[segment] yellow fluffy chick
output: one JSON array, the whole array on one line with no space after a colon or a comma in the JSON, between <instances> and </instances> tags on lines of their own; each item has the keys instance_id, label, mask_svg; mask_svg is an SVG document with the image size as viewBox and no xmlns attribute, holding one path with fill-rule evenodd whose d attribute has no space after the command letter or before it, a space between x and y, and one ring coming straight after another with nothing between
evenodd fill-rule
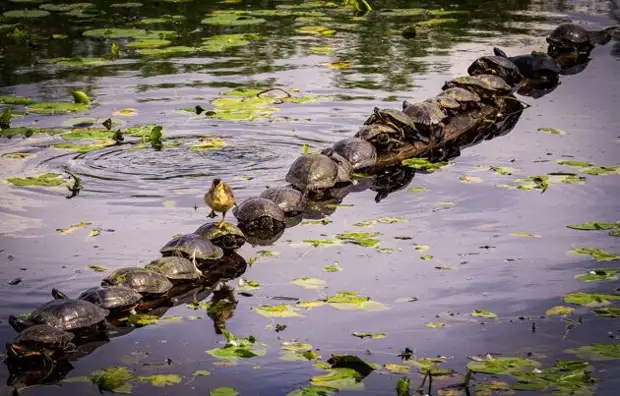
<instances>
[{"instance_id":1,"label":"yellow fluffy chick","mask_svg":"<svg viewBox=\"0 0 620 396\"><path fill-rule=\"evenodd\" d=\"M204 196L205 203L211 208L211 212L209 213L208 217L212 218L216 217L216 212L222 212L222 220L219 224L224 224L226 212L236 205L235 198L232 189L226 183L221 180L216 178L214 179L210 188Z\"/></svg>"}]
</instances>

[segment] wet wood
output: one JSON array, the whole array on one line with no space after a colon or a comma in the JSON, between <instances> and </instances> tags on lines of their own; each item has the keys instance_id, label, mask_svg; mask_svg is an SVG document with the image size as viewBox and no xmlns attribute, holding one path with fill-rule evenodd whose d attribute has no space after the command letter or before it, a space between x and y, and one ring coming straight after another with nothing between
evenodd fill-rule
<instances>
[{"instance_id":1,"label":"wet wood","mask_svg":"<svg viewBox=\"0 0 620 396\"><path fill-rule=\"evenodd\" d=\"M462 115L451 118L445 127L445 145L455 144L462 136L470 134L479 128L481 134L486 133L482 130L491 125L488 120L495 120L502 111L502 107L489 106L485 106L480 109L474 109ZM430 155L432 149L431 145L421 142L416 142L412 144L407 143L396 153L384 154L379 156L375 165L368 173L372 173L382 168L400 164L404 159L426 157Z\"/></svg>"}]
</instances>

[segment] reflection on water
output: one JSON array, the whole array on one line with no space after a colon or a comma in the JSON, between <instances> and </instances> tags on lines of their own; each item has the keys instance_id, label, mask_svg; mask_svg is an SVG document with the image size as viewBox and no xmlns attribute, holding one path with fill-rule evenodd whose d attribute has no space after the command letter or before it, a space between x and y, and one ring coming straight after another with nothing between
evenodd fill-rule
<instances>
[{"instance_id":1,"label":"reflection on water","mask_svg":"<svg viewBox=\"0 0 620 396\"><path fill-rule=\"evenodd\" d=\"M614 128L620 122L613 106L618 100L618 42L594 50L588 59L561 59L562 83L518 92L532 107L508 116L484 135L465 137L444 154L454 164L429 176L409 168L395 167L330 193L329 200L314 202L280 234L256 237L240 250L236 268L222 267L216 277L243 279L241 290L185 289L147 309L163 321L136 329L120 325L110 330L110 341L85 343L71 361L29 369L11 367L1 375L12 385L54 383L66 376L81 377L106 366L131 366L141 375L168 373L185 376L182 390L138 385L133 393L203 391L233 385L243 394L284 394L308 383L310 377L324 374L306 361L280 361L281 342L294 339L312 344L326 361L332 353L355 353L377 364L401 363L396 354L408 346L419 356L448 356L450 366L462 371L468 356L501 353L511 356L532 355L548 364L566 348L606 341L611 322L579 307L577 313L587 318L563 339L564 321L540 318L534 333L531 322L551 306L563 304L560 296L569 291L588 289L572 277L602 264L564 255L570 248L592 246L618 253L607 233L568 231L566 224L617 220L617 176L588 176L586 185L554 184L544 193L495 188L527 176L567 170L554 161L569 156L601 166L617 166L618 150ZM512 56L545 50L544 35L564 19L583 20L595 29L608 25L609 2L470 2L457 7L471 13L444 15L452 21L419 30L415 39L404 39L401 29L427 17L389 15L388 9L424 7L454 9L450 2L384 1L366 18L338 8L297 10L290 15L269 15L276 5L253 0L243 3L145 2L139 7L112 7L110 2L95 1L91 11L55 12L52 18L0 19L0 80L1 92L47 100L68 100L71 89L81 89L101 102L83 115L103 119L124 108L136 108L137 115L123 118L125 125L162 124L168 146L162 152L140 147L140 138L127 137L124 144L76 155L48 147L64 140L54 135L1 141L1 152L36 152L36 157L20 161L2 158L2 177L60 170L64 165L82 177L84 191L76 198L65 201L66 190L3 187L0 271L4 279L23 278L19 285L0 284L1 317L27 312L49 299L52 286L75 295L101 280L87 265L96 264L108 269L147 263L175 232L187 232L204 222L201 197L215 174L230 182L241 200L258 194L267 186L283 185L286 170L307 144L315 150L353 134L375 106L399 108L401 99L419 100L436 94L445 80L464 73L470 62L498 46ZM176 31L169 46L197 48L216 34L259 33L263 36L218 52L186 50L174 56L151 56L125 45L133 41L120 37L121 59L84 65L66 59L104 57L114 39L89 39L81 33L101 26ZM213 100L232 88L298 87L300 96L319 96L315 103L282 103L276 112L249 122L200 117L179 110L201 105L211 110ZM388 305L387 311L335 311L331 306L299 311L303 317L262 318L251 308L319 299L352 289ZM218 346L223 328L240 337L254 335L269 345L267 354L238 362L233 368L203 353ZM341 232L361 231L382 233L379 251L350 244L312 248L299 241L328 239ZM201 24L207 13L215 9L243 9L268 23L230 27ZM401 375L372 375L364 381L368 393L393 395L394 383ZM76 115L18 117L11 124L58 127ZM614 362L597 362L595 375L602 378L600 394L613 390ZM82 384L63 383L63 387L32 387L23 393L53 394L90 389ZM191 151L206 136L218 136L228 144L220 150ZM500 320L470 323L469 311L486 308L499 314ZM335 36L308 35L296 29L317 24L335 30ZM328 285L305 289L289 282L302 277L325 279ZM360 228L357 222L402 216L406 221ZM54 231L85 219L94 226L64 235ZM359 339L349 334L360 331L388 333L385 339ZM4 2L0 12L39 6ZM540 126L566 130L566 136L543 135ZM201 301L213 301L222 309L190 308ZM212 371L207 383L192 373L200 369ZM3 324L0 337L8 342L15 334ZM460 184L459 176L475 176L483 182ZM479 168L489 165L516 173L507 175ZM508 233L531 233L542 237L510 237ZM95 237L87 236L91 228L108 229ZM446 328L427 327L427 322L446 322ZM329 216L327 225L306 223ZM248 386L238 383L239 373L248 378ZM323 270L337 262L342 271ZM174 317L201 317L175 323ZM273 332L275 324L287 324L284 330ZM409 370L416 387L421 378ZM253 279L261 286L246 286ZM603 285L607 293L616 286Z\"/></svg>"}]
</instances>

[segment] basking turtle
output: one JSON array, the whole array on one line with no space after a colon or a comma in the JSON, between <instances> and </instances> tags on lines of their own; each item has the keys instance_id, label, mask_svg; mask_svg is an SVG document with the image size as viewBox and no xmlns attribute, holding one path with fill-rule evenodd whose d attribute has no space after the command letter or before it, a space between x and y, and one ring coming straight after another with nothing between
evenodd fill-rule
<instances>
[{"instance_id":1,"label":"basking turtle","mask_svg":"<svg viewBox=\"0 0 620 396\"><path fill-rule=\"evenodd\" d=\"M192 261L180 256L165 256L151 262L143 268L160 273L170 280L173 284L176 283L199 280L203 272L201 272Z\"/></svg>"},{"instance_id":2,"label":"basking turtle","mask_svg":"<svg viewBox=\"0 0 620 396\"><path fill-rule=\"evenodd\" d=\"M353 136L367 141L374 145L378 153L387 153L396 152L400 146L401 147L404 140L404 134L401 130L389 125L376 123L370 125L364 126L358 130L358 132Z\"/></svg>"},{"instance_id":3,"label":"basking turtle","mask_svg":"<svg viewBox=\"0 0 620 396\"><path fill-rule=\"evenodd\" d=\"M493 47L494 55L507 58L515 64L519 69L522 75L536 83L541 84L556 84L559 80L559 74L562 70L560 66L555 59L547 54L538 52L533 52L528 55L524 55L509 57L501 48Z\"/></svg>"},{"instance_id":4,"label":"basking turtle","mask_svg":"<svg viewBox=\"0 0 620 396\"><path fill-rule=\"evenodd\" d=\"M343 156L336 152L332 152L329 158L335 162L338 166L338 175L337 177L339 181L347 181L352 182L352 178L353 168L351 163Z\"/></svg>"},{"instance_id":5,"label":"basking turtle","mask_svg":"<svg viewBox=\"0 0 620 396\"><path fill-rule=\"evenodd\" d=\"M481 100L491 104L496 104L497 95L503 96L511 94L514 88L509 85L500 77L490 74L481 74L474 76L465 76L457 77L446 82L442 88L442 90L454 87L460 87L470 90L480 96Z\"/></svg>"},{"instance_id":6,"label":"basking turtle","mask_svg":"<svg viewBox=\"0 0 620 396\"><path fill-rule=\"evenodd\" d=\"M370 116L365 123L365 125L369 125L377 123L388 125L395 129L402 131L404 137L414 141L422 138L421 133L416 130L416 125L409 115L408 115L403 111L388 108L382 109L375 107L373 111L373 115Z\"/></svg>"},{"instance_id":7,"label":"basking turtle","mask_svg":"<svg viewBox=\"0 0 620 396\"><path fill-rule=\"evenodd\" d=\"M448 117L441 109L438 105L428 102L422 102L410 103L407 101L403 102L404 111L415 123L417 130L421 133L424 138L419 140L425 143L433 142L434 145L443 142L444 134L444 126L443 121Z\"/></svg>"},{"instance_id":8,"label":"basking turtle","mask_svg":"<svg viewBox=\"0 0 620 396\"><path fill-rule=\"evenodd\" d=\"M245 244L246 238L242 231L237 227L227 222L223 223L206 223L199 227L194 233L225 250L234 250L238 249Z\"/></svg>"},{"instance_id":9,"label":"basking turtle","mask_svg":"<svg viewBox=\"0 0 620 396\"><path fill-rule=\"evenodd\" d=\"M546 37L546 41L555 49L576 51L579 52L589 52L594 46L607 44L612 38L614 31L619 28L616 26L611 26L598 31L591 31L580 25L572 23L563 23L557 27Z\"/></svg>"},{"instance_id":10,"label":"basking turtle","mask_svg":"<svg viewBox=\"0 0 620 396\"><path fill-rule=\"evenodd\" d=\"M58 329L68 331L75 331L89 328L103 323L103 322L109 314L109 310L101 308L85 300L71 299L55 299L48 302L36 309L29 315L27 319L21 319L11 315L9 318L9 323L17 332L37 324L47 324Z\"/></svg>"},{"instance_id":11,"label":"basking turtle","mask_svg":"<svg viewBox=\"0 0 620 396\"><path fill-rule=\"evenodd\" d=\"M277 204L283 211L287 217L292 217L296 216L303 211L306 203L306 199L301 192L291 187L277 187L273 188L266 188L260 195L261 198L265 198L270 200Z\"/></svg>"},{"instance_id":12,"label":"basking turtle","mask_svg":"<svg viewBox=\"0 0 620 396\"><path fill-rule=\"evenodd\" d=\"M163 256L181 256L193 261L193 262L206 260L210 261L217 260L223 257L224 253L222 249L206 239L201 238L200 235L193 233L189 233L175 238L165 244L160 250Z\"/></svg>"},{"instance_id":13,"label":"basking turtle","mask_svg":"<svg viewBox=\"0 0 620 396\"><path fill-rule=\"evenodd\" d=\"M452 97L443 95L444 96L437 96L425 99L423 102L431 103L435 106L439 107L447 116L455 116L459 114L461 109L461 103ZM404 106L405 102L410 103L404 100L403 105Z\"/></svg>"},{"instance_id":14,"label":"basking turtle","mask_svg":"<svg viewBox=\"0 0 620 396\"><path fill-rule=\"evenodd\" d=\"M273 201L266 198L254 197L246 200L240 205L237 208L233 209L233 213L246 230L257 230L278 231L285 228L285 215L282 209Z\"/></svg>"},{"instance_id":15,"label":"basking turtle","mask_svg":"<svg viewBox=\"0 0 620 396\"><path fill-rule=\"evenodd\" d=\"M351 164L353 170L357 170L374 166L377 158L377 151L373 144L363 139L353 137L337 141L332 147L324 149L321 153L331 157L335 153L339 154Z\"/></svg>"},{"instance_id":16,"label":"basking turtle","mask_svg":"<svg viewBox=\"0 0 620 396\"><path fill-rule=\"evenodd\" d=\"M131 311L142 300L142 295L136 291L128 287L122 286L108 286L104 287L100 286L96 286L88 289L81 293L78 297L78 299L88 301L104 309L120 311ZM52 296L56 299L70 299L65 294L54 288L52 291Z\"/></svg>"},{"instance_id":17,"label":"basking turtle","mask_svg":"<svg viewBox=\"0 0 620 396\"><path fill-rule=\"evenodd\" d=\"M478 107L481 99L476 93L466 89L458 87L452 87L444 90L435 97L439 98L444 97L449 97L455 100L460 103L462 110L466 110L472 108Z\"/></svg>"},{"instance_id":18,"label":"basking turtle","mask_svg":"<svg viewBox=\"0 0 620 396\"><path fill-rule=\"evenodd\" d=\"M516 65L506 57L496 56L482 56L474 61L467 70L468 74L472 76L483 74L490 74L495 75L501 78L509 85L514 87L522 81L524 77L523 76Z\"/></svg>"},{"instance_id":19,"label":"basking turtle","mask_svg":"<svg viewBox=\"0 0 620 396\"><path fill-rule=\"evenodd\" d=\"M49 354L59 353L74 350L76 346L71 342L75 336L71 333L46 324L37 324L23 330L16 338L11 341L6 343L6 350L8 359L20 359L46 356Z\"/></svg>"},{"instance_id":20,"label":"basking turtle","mask_svg":"<svg viewBox=\"0 0 620 396\"><path fill-rule=\"evenodd\" d=\"M315 153L311 154L305 154L297 158L290 167L285 179L289 183L303 192L315 191L330 188L341 182L351 182L350 174L348 175L343 172L335 161L322 154Z\"/></svg>"},{"instance_id":21,"label":"basking turtle","mask_svg":"<svg viewBox=\"0 0 620 396\"><path fill-rule=\"evenodd\" d=\"M163 294L169 291L173 286L171 282L164 276L157 272L143 268L137 267L127 267L118 269L102 280L102 286L113 285L118 285L128 287L139 293L146 294Z\"/></svg>"}]
</instances>

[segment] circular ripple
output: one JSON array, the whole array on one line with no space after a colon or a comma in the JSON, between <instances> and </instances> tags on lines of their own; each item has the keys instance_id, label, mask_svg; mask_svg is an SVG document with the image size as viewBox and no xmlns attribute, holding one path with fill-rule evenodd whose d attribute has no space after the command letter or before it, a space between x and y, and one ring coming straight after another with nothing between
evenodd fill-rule
<instances>
[{"instance_id":1,"label":"circular ripple","mask_svg":"<svg viewBox=\"0 0 620 396\"><path fill-rule=\"evenodd\" d=\"M157 151L149 147L142 149L133 144L109 147L81 154L68 154L48 159L46 165L57 167L67 166L73 172L82 177L83 192L109 193L126 197L165 197L170 195L170 191L188 192L207 189L213 177L220 177L236 187L247 188L248 180L252 180L252 184L263 188L267 184L283 179L286 170L294 158L300 151L300 143L295 141L285 141L266 138L262 140L248 140L232 137L223 138L228 145L220 149L201 151L193 151L189 148L201 142L195 137L178 137L173 140L180 142L180 146L172 146L169 139L163 150Z\"/></svg>"}]
</instances>

